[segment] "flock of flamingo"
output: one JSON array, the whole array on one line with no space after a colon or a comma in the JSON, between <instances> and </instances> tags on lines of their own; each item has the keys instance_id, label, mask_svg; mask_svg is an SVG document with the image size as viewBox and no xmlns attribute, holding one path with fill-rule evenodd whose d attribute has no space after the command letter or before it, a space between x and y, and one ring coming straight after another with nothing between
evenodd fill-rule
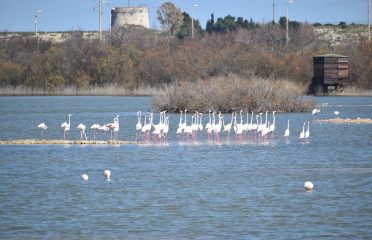
<instances>
[{"instance_id":1,"label":"flock of flamingo","mask_svg":"<svg viewBox=\"0 0 372 240\"><path fill-rule=\"evenodd\" d=\"M205 130L209 141L221 141L221 135L225 135L226 140L229 141L231 132L235 132L235 137L239 142L250 137L258 137L261 141L273 136L276 124L275 115L276 111L272 111L272 121L271 123L268 117L268 111L265 112L265 121L263 121L263 112L255 115L253 111L249 119L249 112L246 113L246 121L244 121L243 110L240 110L239 116L236 112L231 113L231 121L225 122L224 117L220 111L216 117L216 112L208 112L209 121L203 127L202 120L203 113L195 112L191 117L191 121L188 125L187 118L187 108L184 112L180 111L178 127L176 133L180 141L184 140L187 141L197 141L199 133L201 133ZM161 111L158 124L153 124L153 113L149 113L144 117L144 121L142 125L141 111L137 112L136 136L137 140L143 136L145 141L149 141L152 137L156 141L166 141L168 136L169 128L169 116L166 116L166 111ZM300 135L300 140L304 140L310 137L309 120L307 123L307 129L305 132L305 122L303 126L303 130ZM284 138L288 139L290 132L288 119L287 128L284 134ZM312 114L316 115L320 110Z\"/></svg>"},{"instance_id":2,"label":"flock of flamingo","mask_svg":"<svg viewBox=\"0 0 372 240\"><path fill-rule=\"evenodd\" d=\"M275 115L276 111L273 110L271 120L268 111L255 114L253 111L249 117L249 112L246 113L246 121L242 109L239 113L235 112L231 113L231 119L225 123L224 117L221 112L208 112L208 121L204 126L202 120L203 114L198 112L191 115L191 122L187 122L187 109L184 111L180 111L179 120L176 132L180 141L198 141L200 135L205 133L210 141L220 142L223 135L229 142L231 133L234 133L236 141L242 141L248 139L266 140L274 137L274 133L276 126L276 120ZM156 142L163 142L167 141L169 132L169 115L166 115L166 111L159 111L159 120L157 124L154 123L154 113L148 112L142 119L142 114L139 110L137 113L137 123L135 127L136 131L136 141L144 140L146 142L153 140ZM117 115L111 123L100 125L96 123L90 127L93 132L93 141L98 140L98 133L104 133L111 131L111 140L118 140L119 124L119 115ZM307 120L307 128L304 121L299 137L300 141L304 141L310 137L310 122ZM68 122L63 122L61 125L64 131L64 140L68 139L71 126L71 113L68 116ZM80 130L80 140L88 140L86 132L86 126L81 123L76 127ZM290 121L288 118L287 127L284 132L283 137L288 140L290 133ZM44 139L44 132L48 126L43 122L38 125L38 128L41 129L41 138ZM311 113L316 116L321 110L315 108ZM337 117L340 113L336 111L334 113Z\"/></svg>"},{"instance_id":3,"label":"flock of flamingo","mask_svg":"<svg viewBox=\"0 0 372 240\"><path fill-rule=\"evenodd\" d=\"M92 131L93 129L94 138L94 142L97 138L97 136L98 132L102 132L104 134L108 131L110 130L111 134L111 140L113 140L113 133L114 135L114 140L117 140L118 136L119 128L119 115L117 115L113 120L113 122L102 125L100 125L96 123L91 126ZM68 139L68 135L70 131L71 127L71 114L69 114L68 117L68 122L63 122L60 127L64 129L64 140ZM82 123L80 123L77 127L80 131L80 140L83 140L88 141L87 136L85 132L86 128L86 126ZM38 128L41 129L41 137L43 140L44 136L44 132L47 128L47 125L43 122L38 125Z\"/></svg>"}]
</instances>

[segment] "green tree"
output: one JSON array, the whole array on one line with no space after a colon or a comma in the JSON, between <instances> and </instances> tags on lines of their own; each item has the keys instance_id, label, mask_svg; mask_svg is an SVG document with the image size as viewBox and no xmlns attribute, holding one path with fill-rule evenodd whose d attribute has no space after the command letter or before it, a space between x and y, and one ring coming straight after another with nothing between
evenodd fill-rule
<instances>
[{"instance_id":1,"label":"green tree","mask_svg":"<svg viewBox=\"0 0 372 240\"><path fill-rule=\"evenodd\" d=\"M212 33L214 30L214 23L215 25L214 19L214 15L212 12L211 17L210 21L209 18L206 24L206 30L208 33Z\"/></svg>"},{"instance_id":2,"label":"green tree","mask_svg":"<svg viewBox=\"0 0 372 240\"><path fill-rule=\"evenodd\" d=\"M191 37L191 32L192 20L190 16L185 12L183 12L183 23L180 28L179 32L177 33L177 37L180 39L185 39L189 37ZM195 20L195 18L193 22L194 26L194 36L198 37L202 35L202 29L200 25L199 20Z\"/></svg>"},{"instance_id":3,"label":"green tree","mask_svg":"<svg viewBox=\"0 0 372 240\"><path fill-rule=\"evenodd\" d=\"M183 20L183 16L179 8L178 8L171 2L164 2L157 10L157 18L162 26L164 30L165 29L169 31L171 35L173 35L178 32L179 29L182 24Z\"/></svg>"}]
</instances>

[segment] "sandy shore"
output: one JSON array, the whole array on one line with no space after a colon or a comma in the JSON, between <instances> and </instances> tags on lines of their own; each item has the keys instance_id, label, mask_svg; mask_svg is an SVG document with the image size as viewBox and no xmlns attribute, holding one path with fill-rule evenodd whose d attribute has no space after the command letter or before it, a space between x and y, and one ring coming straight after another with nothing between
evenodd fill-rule
<instances>
[{"instance_id":1,"label":"sandy shore","mask_svg":"<svg viewBox=\"0 0 372 240\"><path fill-rule=\"evenodd\" d=\"M372 119L364 118L358 118L354 119L346 118L345 119L341 118L336 118L332 119L321 119L316 121L320 122L324 122L338 124L372 124Z\"/></svg>"},{"instance_id":2,"label":"sandy shore","mask_svg":"<svg viewBox=\"0 0 372 240\"><path fill-rule=\"evenodd\" d=\"M121 145L128 144L141 144L141 142L129 141L119 141L121 140L116 141L112 140L106 141L91 141L71 140L47 140L27 139L20 139L18 140L2 140L1 139L0 144L21 145L39 145L37 144L43 145L50 144L50 145L54 144L58 145L62 145L83 144L93 144L91 145L100 144L112 144L116 145L117 144Z\"/></svg>"}]
</instances>

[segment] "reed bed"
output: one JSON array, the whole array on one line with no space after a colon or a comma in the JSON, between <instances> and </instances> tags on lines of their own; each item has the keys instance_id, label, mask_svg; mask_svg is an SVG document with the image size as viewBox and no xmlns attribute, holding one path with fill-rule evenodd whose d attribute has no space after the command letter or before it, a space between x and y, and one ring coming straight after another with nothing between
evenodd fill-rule
<instances>
[{"instance_id":1,"label":"reed bed","mask_svg":"<svg viewBox=\"0 0 372 240\"><path fill-rule=\"evenodd\" d=\"M364 89L359 88L354 86L347 86L349 87L345 87L342 91L336 91L335 95L338 96L372 96L372 90Z\"/></svg>"},{"instance_id":2,"label":"reed bed","mask_svg":"<svg viewBox=\"0 0 372 240\"><path fill-rule=\"evenodd\" d=\"M158 110L166 110L170 112L176 112L183 110L206 112L210 110L214 111L229 112L240 110L255 111L262 111L266 110L270 111L287 112L299 112L310 111L315 105L314 101L309 98L302 97L307 88L302 88L293 82L286 80L271 80L259 78L242 79L239 76L230 74L224 77L220 76L194 82L183 82L179 85L166 87L156 95L153 101L154 108Z\"/></svg>"},{"instance_id":3,"label":"reed bed","mask_svg":"<svg viewBox=\"0 0 372 240\"><path fill-rule=\"evenodd\" d=\"M157 88L144 85L134 89L127 88L120 86L109 85L111 86L91 86L83 88L70 87L66 87L55 89L45 91L44 89L40 88L32 88L21 86L14 87L10 86L2 87L0 89L0 95L5 96L42 96L46 95L53 96L129 96L127 95L136 96L151 96L156 94L160 90Z\"/></svg>"}]
</instances>

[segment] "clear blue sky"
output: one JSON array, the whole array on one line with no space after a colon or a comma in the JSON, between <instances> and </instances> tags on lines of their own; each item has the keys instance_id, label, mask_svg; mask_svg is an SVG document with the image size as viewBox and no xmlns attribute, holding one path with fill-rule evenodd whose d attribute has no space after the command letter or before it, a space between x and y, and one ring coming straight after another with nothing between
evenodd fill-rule
<instances>
[{"instance_id":1,"label":"clear blue sky","mask_svg":"<svg viewBox=\"0 0 372 240\"><path fill-rule=\"evenodd\" d=\"M93 30L98 30L98 14L97 10L98 0L1 0L0 15L0 31L34 31L34 15L38 9L43 10L39 18L39 31L46 31ZM248 19L252 18L255 22L266 22L272 20L272 6L275 1L275 19L278 20L280 16L285 16L285 6L286 0L230 0L226 1L220 0L173 0L172 2L183 11L191 13L193 3L199 5L194 12L195 18L200 20L203 28L205 28L206 21L210 18L210 14L214 13L215 18L223 17L229 14L236 17L240 16ZM341 21L367 24L367 6L368 0L295 0L289 7L289 18L290 20L326 23L338 23ZM130 5L135 6L144 5L149 8L150 20L150 26L156 28L161 27L156 19L156 10L165 0L130 0ZM108 5L104 4L103 29L108 31L110 22L110 9L114 7L123 6L127 6L129 0L109 0Z\"/></svg>"}]
</instances>

